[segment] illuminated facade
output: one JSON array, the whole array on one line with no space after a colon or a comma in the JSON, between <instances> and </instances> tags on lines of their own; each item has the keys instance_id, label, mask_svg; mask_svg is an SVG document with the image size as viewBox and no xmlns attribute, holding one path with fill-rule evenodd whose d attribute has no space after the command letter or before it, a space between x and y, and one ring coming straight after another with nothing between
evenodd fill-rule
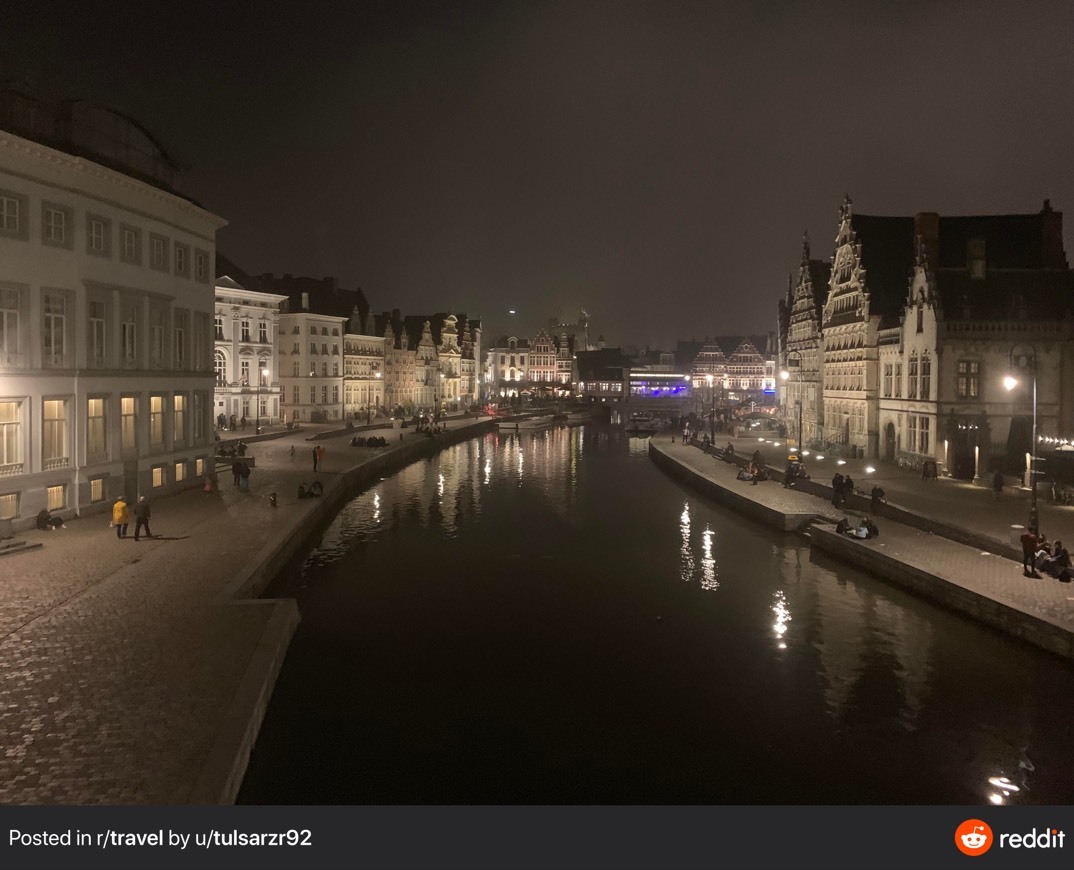
<instances>
[{"instance_id":1,"label":"illuminated facade","mask_svg":"<svg viewBox=\"0 0 1074 870\"><path fill-rule=\"evenodd\" d=\"M149 135L124 117L77 102L52 111L36 104L33 140L0 130L0 518L11 519L15 529L29 526L40 509L51 508L66 516L106 509L117 496L154 495L193 485L213 469L213 343L215 234L226 222L173 191L179 171ZM27 100L18 95L0 94L0 119L6 129L17 129ZM108 129L115 136L77 141L77 131ZM69 146L55 136L40 136L52 121L71 138ZM90 154L103 141L117 149L95 160ZM56 119L66 111L66 126Z\"/></svg>"}]
</instances>

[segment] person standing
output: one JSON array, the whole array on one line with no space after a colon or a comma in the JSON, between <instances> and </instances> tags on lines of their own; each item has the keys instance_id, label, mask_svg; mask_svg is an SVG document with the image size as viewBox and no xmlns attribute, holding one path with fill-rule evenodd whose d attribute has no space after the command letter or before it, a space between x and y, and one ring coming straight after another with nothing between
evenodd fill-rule
<instances>
[{"instance_id":1,"label":"person standing","mask_svg":"<svg viewBox=\"0 0 1074 870\"><path fill-rule=\"evenodd\" d=\"M836 472L831 482L832 490L832 505L837 508L842 504L844 492L843 486L844 484L844 478L841 473Z\"/></svg>"},{"instance_id":2,"label":"person standing","mask_svg":"<svg viewBox=\"0 0 1074 870\"><path fill-rule=\"evenodd\" d=\"M231 463L231 470L233 477L233 483L236 488L240 487L241 474L240 469L242 463L236 459Z\"/></svg>"},{"instance_id":3,"label":"person standing","mask_svg":"<svg viewBox=\"0 0 1074 870\"><path fill-rule=\"evenodd\" d=\"M139 534L144 526L146 538L152 538L149 524L151 514L150 505L145 496L140 496L134 508L135 519L136 517L134 540L139 542Z\"/></svg>"},{"instance_id":4,"label":"person standing","mask_svg":"<svg viewBox=\"0 0 1074 870\"><path fill-rule=\"evenodd\" d=\"M313 468L314 472L318 472L319 456L317 447L313 447L312 450Z\"/></svg>"},{"instance_id":5,"label":"person standing","mask_svg":"<svg viewBox=\"0 0 1074 870\"><path fill-rule=\"evenodd\" d=\"M245 461L240 464L240 487L241 491L248 492L249 490L249 480L251 472L249 465Z\"/></svg>"},{"instance_id":6,"label":"person standing","mask_svg":"<svg viewBox=\"0 0 1074 870\"><path fill-rule=\"evenodd\" d=\"M1023 572L1026 577L1040 578L1040 576L1036 571L1034 562L1037 544L1037 535L1036 530L1027 527L1020 537L1023 553Z\"/></svg>"},{"instance_id":7,"label":"person standing","mask_svg":"<svg viewBox=\"0 0 1074 870\"><path fill-rule=\"evenodd\" d=\"M843 485L843 490L842 503L846 503L848 497L854 495L855 491L855 487L854 482L848 473L845 477Z\"/></svg>"},{"instance_id":8,"label":"person standing","mask_svg":"<svg viewBox=\"0 0 1074 870\"><path fill-rule=\"evenodd\" d=\"M120 539L127 537L127 530L129 522L129 509L123 497L118 497L113 507L112 516L112 523L116 531L117 538Z\"/></svg>"},{"instance_id":9,"label":"person standing","mask_svg":"<svg viewBox=\"0 0 1074 870\"><path fill-rule=\"evenodd\" d=\"M881 505L885 502L885 492L878 484L873 487L871 492L872 512L873 516L879 516L880 514Z\"/></svg>"},{"instance_id":10,"label":"person standing","mask_svg":"<svg viewBox=\"0 0 1074 870\"><path fill-rule=\"evenodd\" d=\"M318 470L323 470L323 460L326 453L326 448L322 445L318 445L315 449L317 454L318 464Z\"/></svg>"}]
</instances>

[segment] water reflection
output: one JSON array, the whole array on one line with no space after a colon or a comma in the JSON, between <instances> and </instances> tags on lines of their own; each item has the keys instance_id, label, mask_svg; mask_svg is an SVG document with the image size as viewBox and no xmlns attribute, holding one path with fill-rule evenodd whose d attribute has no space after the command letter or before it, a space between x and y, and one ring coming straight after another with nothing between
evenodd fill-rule
<instances>
[{"instance_id":1,"label":"water reflection","mask_svg":"<svg viewBox=\"0 0 1074 870\"><path fill-rule=\"evenodd\" d=\"M786 649L786 644L784 640L784 636L788 629L788 624L792 618L783 589L778 589L774 594L774 602L772 609L776 616L776 620L773 627L778 643L778 649Z\"/></svg>"},{"instance_id":2,"label":"water reflection","mask_svg":"<svg viewBox=\"0 0 1074 870\"><path fill-rule=\"evenodd\" d=\"M716 578L715 560L713 556L713 544L714 532L707 525L703 535L703 554L701 562L702 570L701 585L704 590L715 590L720 586Z\"/></svg>"},{"instance_id":3,"label":"water reflection","mask_svg":"<svg viewBox=\"0 0 1074 870\"><path fill-rule=\"evenodd\" d=\"M689 502L685 502L682 513L680 517L681 545L680 553L681 557L680 570L680 578L685 582L692 580L695 568L694 559L690 543L691 532L690 525L690 509Z\"/></svg>"}]
</instances>

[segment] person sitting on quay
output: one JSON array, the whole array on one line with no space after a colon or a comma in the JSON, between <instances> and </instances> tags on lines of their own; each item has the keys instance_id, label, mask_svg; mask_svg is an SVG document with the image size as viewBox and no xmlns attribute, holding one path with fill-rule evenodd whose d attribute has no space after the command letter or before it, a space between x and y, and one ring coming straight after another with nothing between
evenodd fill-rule
<instances>
[{"instance_id":1,"label":"person sitting on quay","mask_svg":"<svg viewBox=\"0 0 1074 870\"><path fill-rule=\"evenodd\" d=\"M1039 569L1052 576L1059 577L1063 569L1071 568L1071 562L1068 551L1064 548L1061 540L1056 539L1051 555L1045 557Z\"/></svg>"},{"instance_id":2,"label":"person sitting on quay","mask_svg":"<svg viewBox=\"0 0 1074 870\"><path fill-rule=\"evenodd\" d=\"M57 528L66 528L64 521L58 517L53 517L48 509L43 509L36 515L36 529L44 531L51 531Z\"/></svg>"},{"instance_id":3,"label":"person sitting on quay","mask_svg":"<svg viewBox=\"0 0 1074 870\"><path fill-rule=\"evenodd\" d=\"M1037 550L1037 530L1032 528L1026 528L1020 537L1020 541L1023 553L1023 576L1041 579L1035 568L1035 557Z\"/></svg>"}]
</instances>

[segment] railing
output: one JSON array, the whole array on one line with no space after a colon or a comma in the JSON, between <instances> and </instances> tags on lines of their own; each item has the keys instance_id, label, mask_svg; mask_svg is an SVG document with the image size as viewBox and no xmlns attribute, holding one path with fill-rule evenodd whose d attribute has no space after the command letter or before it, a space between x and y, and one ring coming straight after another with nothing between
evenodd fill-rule
<instances>
[{"instance_id":1,"label":"railing","mask_svg":"<svg viewBox=\"0 0 1074 870\"><path fill-rule=\"evenodd\" d=\"M0 352L0 366L9 367L21 367L24 363L24 355L20 353L10 352Z\"/></svg>"},{"instance_id":2,"label":"railing","mask_svg":"<svg viewBox=\"0 0 1074 870\"><path fill-rule=\"evenodd\" d=\"M70 463L69 457L57 457L55 458L43 460L42 465L42 470L47 471L59 469L68 467Z\"/></svg>"},{"instance_id":3,"label":"railing","mask_svg":"<svg viewBox=\"0 0 1074 870\"><path fill-rule=\"evenodd\" d=\"M108 454L107 450L87 451L87 463L91 463L104 462L108 460Z\"/></svg>"},{"instance_id":4,"label":"railing","mask_svg":"<svg viewBox=\"0 0 1074 870\"><path fill-rule=\"evenodd\" d=\"M20 474L23 472L24 464L20 462L0 465L0 477L8 477Z\"/></svg>"},{"instance_id":5,"label":"railing","mask_svg":"<svg viewBox=\"0 0 1074 870\"><path fill-rule=\"evenodd\" d=\"M51 368L67 368L67 354L45 354L42 361L44 367Z\"/></svg>"}]
</instances>

